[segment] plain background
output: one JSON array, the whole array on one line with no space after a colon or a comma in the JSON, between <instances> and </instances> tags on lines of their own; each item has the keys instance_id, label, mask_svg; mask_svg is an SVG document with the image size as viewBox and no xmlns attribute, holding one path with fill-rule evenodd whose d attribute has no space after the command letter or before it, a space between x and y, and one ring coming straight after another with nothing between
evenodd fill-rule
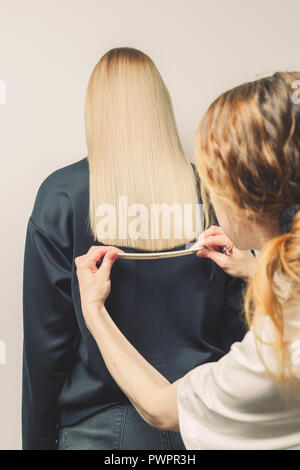
<instances>
[{"instance_id":1,"label":"plain background","mask_svg":"<svg viewBox=\"0 0 300 470\"><path fill-rule=\"evenodd\" d=\"M300 0L63 0L0 0L0 79L6 82L6 104L0 104L1 224L1 261L0 274L1 296L0 339L6 343L7 364L0 366L0 449L17 449L21 447L20 432L21 367L22 335L22 275L24 243L26 226L39 185L46 176L54 170L87 156L85 141L83 113L85 92L89 77L95 64L106 51L114 47L126 46L140 49L151 56L160 71L172 97L179 130L186 152L192 160L194 135L202 115L211 101L222 92L240 83L282 70L299 69Z\"/></svg>"}]
</instances>

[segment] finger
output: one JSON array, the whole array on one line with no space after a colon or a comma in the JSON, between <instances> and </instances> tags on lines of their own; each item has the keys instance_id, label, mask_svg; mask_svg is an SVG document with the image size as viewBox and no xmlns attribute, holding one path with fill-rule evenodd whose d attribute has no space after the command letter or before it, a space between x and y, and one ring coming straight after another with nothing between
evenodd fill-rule
<instances>
[{"instance_id":1,"label":"finger","mask_svg":"<svg viewBox=\"0 0 300 470\"><path fill-rule=\"evenodd\" d=\"M228 256L220 252L216 251L208 250L210 251L209 256L209 258L217 264L223 269L225 269L227 265L228 261Z\"/></svg>"},{"instance_id":2,"label":"finger","mask_svg":"<svg viewBox=\"0 0 300 470\"><path fill-rule=\"evenodd\" d=\"M104 257L101 265L98 271L99 275L103 275L105 279L109 279L111 273L111 269L120 252L120 250L114 247L106 253Z\"/></svg>"},{"instance_id":3,"label":"finger","mask_svg":"<svg viewBox=\"0 0 300 470\"><path fill-rule=\"evenodd\" d=\"M203 242L203 246L207 247L208 248L213 248L222 246L227 248L230 252L232 250L233 246L232 242L224 235L216 235L204 239Z\"/></svg>"},{"instance_id":4,"label":"finger","mask_svg":"<svg viewBox=\"0 0 300 470\"><path fill-rule=\"evenodd\" d=\"M203 248L199 250L196 254L197 257L201 258L205 258L209 257L208 254L209 250L205 248Z\"/></svg>"},{"instance_id":5,"label":"finger","mask_svg":"<svg viewBox=\"0 0 300 470\"><path fill-rule=\"evenodd\" d=\"M204 245L203 244L205 238L210 237L216 235L223 235L224 237L224 234L221 228L218 226L213 225L208 229L201 233L198 238L196 243L190 248L195 249Z\"/></svg>"},{"instance_id":6,"label":"finger","mask_svg":"<svg viewBox=\"0 0 300 470\"><path fill-rule=\"evenodd\" d=\"M202 234L204 238L216 235L224 235L224 233L222 229L219 226L213 225L210 227L202 233Z\"/></svg>"},{"instance_id":7,"label":"finger","mask_svg":"<svg viewBox=\"0 0 300 470\"><path fill-rule=\"evenodd\" d=\"M195 249L203 246L204 237L203 236L203 232L198 238L196 242L191 246L191 249Z\"/></svg>"},{"instance_id":8,"label":"finger","mask_svg":"<svg viewBox=\"0 0 300 470\"><path fill-rule=\"evenodd\" d=\"M86 256L86 254L79 256L74 259L75 264L78 269L82 264L82 263Z\"/></svg>"},{"instance_id":9,"label":"finger","mask_svg":"<svg viewBox=\"0 0 300 470\"><path fill-rule=\"evenodd\" d=\"M80 270L89 270L93 272L97 272L98 271L97 264L102 257L109 251L114 247L111 246L91 246L85 256L84 254L81 260L79 260L78 266Z\"/></svg>"},{"instance_id":10,"label":"finger","mask_svg":"<svg viewBox=\"0 0 300 470\"><path fill-rule=\"evenodd\" d=\"M228 256L220 252L208 249L203 249L196 253L196 256L200 258L208 258L215 262L217 264L223 269L225 269L227 265L228 261Z\"/></svg>"}]
</instances>

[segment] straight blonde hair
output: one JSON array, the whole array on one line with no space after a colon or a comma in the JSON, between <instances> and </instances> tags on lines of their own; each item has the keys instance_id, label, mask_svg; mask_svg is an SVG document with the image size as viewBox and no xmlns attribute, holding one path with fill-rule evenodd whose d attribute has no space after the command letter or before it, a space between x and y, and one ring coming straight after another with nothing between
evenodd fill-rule
<instances>
[{"instance_id":1,"label":"straight blonde hair","mask_svg":"<svg viewBox=\"0 0 300 470\"><path fill-rule=\"evenodd\" d=\"M164 226L162 221L157 239L151 237L150 226L142 227L146 230L147 238L133 238L128 231L121 239L118 229L119 217L118 208L120 196L126 196L128 207L132 204L143 204L151 215L151 204L179 204L182 209L186 203L192 207L191 227L196 232L198 195L194 171L181 145L176 124L170 95L153 61L145 53L131 48L124 47L111 49L96 64L89 81L86 95L85 112L85 124L90 174L90 198L89 221L94 238L101 243L152 251L166 250L185 243L194 239L179 232L177 226L180 220L173 220L168 238L163 238ZM99 205L108 204L114 206L117 211L115 236L109 237L99 229ZM139 217L138 224L143 225L143 218Z\"/></svg>"}]
</instances>

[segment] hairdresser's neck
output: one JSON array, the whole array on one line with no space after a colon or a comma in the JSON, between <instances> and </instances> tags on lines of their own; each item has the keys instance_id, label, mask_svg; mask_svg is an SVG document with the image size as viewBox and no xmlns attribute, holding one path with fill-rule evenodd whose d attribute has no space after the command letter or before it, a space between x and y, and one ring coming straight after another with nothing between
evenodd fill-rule
<instances>
[{"instance_id":1,"label":"hairdresser's neck","mask_svg":"<svg viewBox=\"0 0 300 470\"><path fill-rule=\"evenodd\" d=\"M278 225L279 224L273 224L269 225L257 225L255 229L255 232L253 237L254 245L254 249L259 250L260 250L273 238L280 235L280 229Z\"/></svg>"}]
</instances>

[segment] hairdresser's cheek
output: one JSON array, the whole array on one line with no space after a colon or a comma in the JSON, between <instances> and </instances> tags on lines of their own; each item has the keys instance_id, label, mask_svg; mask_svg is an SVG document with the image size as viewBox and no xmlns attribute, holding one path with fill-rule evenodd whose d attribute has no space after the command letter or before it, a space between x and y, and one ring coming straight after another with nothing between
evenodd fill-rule
<instances>
[{"instance_id":1,"label":"hairdresser's cheek","mask_svg":"<svg viewBox=\"0 0 300 470\"><path fill-rule=\"evenodd\" d=\"M242 236L237 237L233 236L230 238L234 246L239 250L246 250L250 249L247 243L246 244Z\"/></svg>"},{"instance_id":2,"label":"hairdresser's cheek","mask_svg":"<svg viewBox=\"0 0 300 470\"><path fill-rule=\"evenodd\" d=\"M232 241L233 245L239 250L243 251L252 249L253 247L249 239L249 235L242 230L241 229L237 232L232 231L227 234L228 238Z\"/></svg>"},{"instance_id":3,"label":"hairdresser's cheek","mask_svg":"<svg viewBox=\"0 0 300 470\"><path fill-rule=\"evenodd\" d=\"M211 194L211 202L213 206L218 222L224 233L228 236L228 234L227 234L230 230L231 224L228 207L217 197L215 195Z\"/></svg>"},{"instance_id":4,"label":"hairdresser's cheek","mask_svg":"<svg viewBox=\"0 0 300 470\"><path fill-rule=\"evenodd\" d=\"M220 211L215 210L218 222L225 235L235 244L233 238L235 238L235 235L233 230L232 229L232 223L225 212L218 210Z\"/></svg>"},{"instance_id":5,"label":"hairdresser's cheek","mask_svg":"<svg viewBox=\"0 0 300 470\"><path fill-rule=\"evenodd\" d=\"M237 235L228 224L220 224L222 229L224 233L233 244L236 247L240 249L238 246L241 242L239 235L238 237Z\"/></svg>"},{"instance_id":6,"label":"hairdresser's cheek","mask_svg":"<svg viewBox=\"0 0 300 470\"><path fill-rule=\"evenodd\" d=\"M230 218L226 217L225 217L219 221L219 223L224 233L237 249L243 250L244 239L243 234L239 227L235 225L233 221L230 221Z\"/></svg>"},{"instance_id":7,"label":"hairdresser's cheek","mask_svg":"<svg viewBox=\"0 0 300 470\"><path fill-rule=\"evenodd\" d=\"M244 247L245 243L245 239L244 235L238 226L235 226L233 221L229 221L231 220L226 216L224 217L220 217L218 220L220 226L224 233L233 244L235 247L241 250L247 249L248 247Z\"/></svg>"}]
</instances>

